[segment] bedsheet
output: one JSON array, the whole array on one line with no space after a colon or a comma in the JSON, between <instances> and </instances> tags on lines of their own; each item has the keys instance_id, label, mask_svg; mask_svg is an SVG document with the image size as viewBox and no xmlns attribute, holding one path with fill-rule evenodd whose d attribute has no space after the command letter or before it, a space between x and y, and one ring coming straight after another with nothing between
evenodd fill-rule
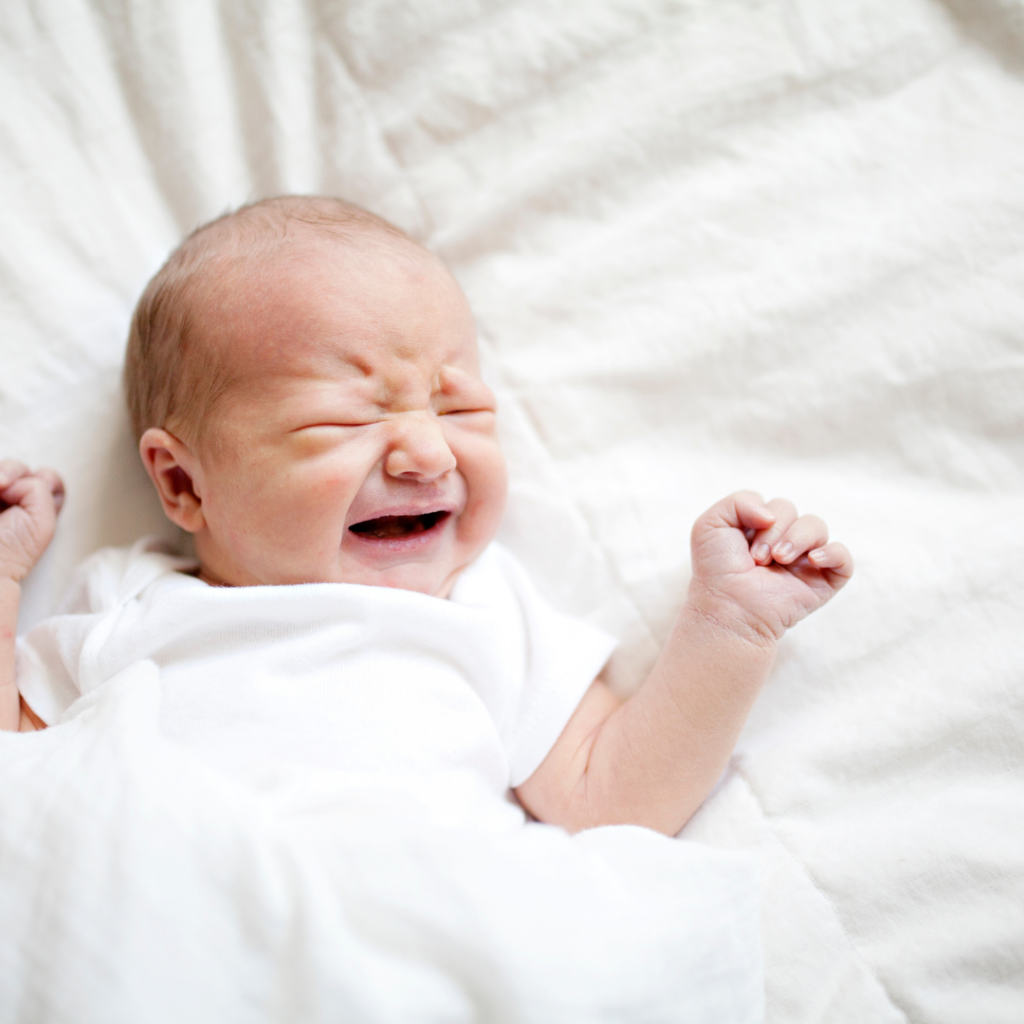
<instances>
[{"instance_id":1,"label":"bedsheet","mask_svg":"<svg viewBox=\"0 0 1024 1024\"><path fill-rule=\"evenodd\" d=\"M789 635L726 775L682 837L759 856L768 1021L1016 1022L1024 1018L1024 649L1024 5L1018 0L598 0L582 5L526 0L384 0L173 3L168 0L24 0L6 5L0 34L0 450L63 472L70 494L57 539L26 588L22 627L49 611L75 563L98 546L165 531L134 454L117 390L126 325L136 294L183 232L243 200L284 192L338 193L390 218L443 255L462 282L478 319L487 374L498 390L514 491L502 533L553 601L614 631L622 641L611 675L623 694L642 680L686 590L689 523L723 493L749 486L820 512L855 554L857 577L835 602ZM8 737L0 747L4 779L16 779L30 747Z\"/></svg>"}]
</instances>

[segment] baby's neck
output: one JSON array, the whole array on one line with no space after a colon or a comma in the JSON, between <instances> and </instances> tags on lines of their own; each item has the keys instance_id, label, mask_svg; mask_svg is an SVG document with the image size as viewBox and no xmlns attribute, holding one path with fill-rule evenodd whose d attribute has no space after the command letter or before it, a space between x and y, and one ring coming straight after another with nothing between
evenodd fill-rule
<instances>
[{"instance_id":1,"label":"baby's neck","mask_svg":"<svg viewBox=\"0 0 1024 1024\"><path fill-rule=\"evenodd\" d=\"M221 579L201 566L190 574L211 586L218 587L230 587L234 585Z\"/></svg>"}]
</instances>

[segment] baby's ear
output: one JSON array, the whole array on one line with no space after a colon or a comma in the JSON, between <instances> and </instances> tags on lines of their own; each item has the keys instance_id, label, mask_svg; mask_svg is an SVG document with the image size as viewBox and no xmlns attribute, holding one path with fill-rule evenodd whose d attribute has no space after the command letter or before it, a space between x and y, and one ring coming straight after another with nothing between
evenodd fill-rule
<instances>
[{"instance_id":1,"label":"baby's ear","mask_svg":"<svg viewBox=\"0 0 1024 1024\"><path fill-rule=\"evenodd\" d=\"M140 437L139 450L143 463L156 489L165 513L170 520L188 532L195 533L205 525L200 498L194 486L192 468L198 462L186 445L164 429L150 428Z\"/></svg>"}]
</instances>

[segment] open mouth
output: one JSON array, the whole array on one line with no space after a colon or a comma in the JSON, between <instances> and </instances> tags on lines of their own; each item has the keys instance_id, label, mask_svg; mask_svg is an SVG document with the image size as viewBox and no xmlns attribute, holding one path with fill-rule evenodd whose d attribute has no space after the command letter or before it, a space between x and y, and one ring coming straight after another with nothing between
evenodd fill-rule
<instances>
[{"instance_id":1,"label":"open mouth","mask_svg":"<svg viewBox=\"0 0 1024 1024\"><path fill-rule=\"evenodd\" d=\"M367 539L376 540L395 540L429 532L445 520L451 513L447 511L435 511L416 515L399 515L385 516L353 524L349 529L353 532Z\"/></svg>"}]
</instances>

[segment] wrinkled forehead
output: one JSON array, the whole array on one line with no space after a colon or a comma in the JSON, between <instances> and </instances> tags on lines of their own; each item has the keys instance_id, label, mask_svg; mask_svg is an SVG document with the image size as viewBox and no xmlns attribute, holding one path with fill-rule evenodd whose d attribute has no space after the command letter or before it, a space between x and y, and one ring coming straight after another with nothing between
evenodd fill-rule
<instances>
[{"instance_id":1,"label":"wrinkled forehead","mask_svg":"<svg viewBox=\"0 0 1024 1024\"><path fill-rule=\"evenodd\" d=\"M311 235L269 252L214 261L197 311L195 327L235 383L274 376L318 375L333 368L368 376L405 363L424 372L449 364L476 375L478 371L475 327L467 301L454 278L435 256L409 240L371 237L347 241Z\"/></svg>"}]
</instances>

